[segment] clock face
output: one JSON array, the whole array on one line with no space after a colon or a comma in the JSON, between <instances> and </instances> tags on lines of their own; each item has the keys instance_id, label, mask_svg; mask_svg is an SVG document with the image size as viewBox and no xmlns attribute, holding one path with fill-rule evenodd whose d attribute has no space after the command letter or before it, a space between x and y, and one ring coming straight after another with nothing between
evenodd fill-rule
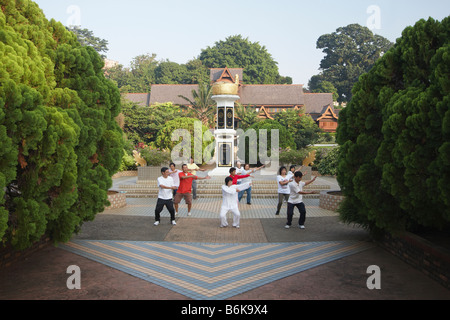
<instances>
[{"instance_id":1,"label":"clock face","mask_svg":"<svg viewBox=\"0 0 450 320\"><path fill-rule=\"evenodd\" d=\"M223 129L225 125L225 110L222 108L218 110L218 127L219 129Z\"/></svg>"},{"instance_id":2,"label":"clock face","mask_svg":"<svg viewBox=\"0 0 450 320\"><path fill-rule=\"evenodd\" d=\"M228 108L227 111L227 126L228 128L232 128L234 127L233 124L234 120L233 122L233 110L232 108Z\"/></svg>"}]
</instances>

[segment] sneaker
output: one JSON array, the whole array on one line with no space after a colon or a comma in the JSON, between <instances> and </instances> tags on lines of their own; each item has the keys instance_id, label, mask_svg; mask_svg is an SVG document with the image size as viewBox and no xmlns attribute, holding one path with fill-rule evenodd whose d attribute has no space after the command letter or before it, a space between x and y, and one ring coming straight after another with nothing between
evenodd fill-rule
<instances>
[{"instance_id":1,"label":"sneaker","mask_svg":"<svg viewBox=\"0 0 450 320\"><path fill-rule=\"evenodd\" d=\"M189 211L187 215L190 216L191 216L191 213Z\"/></svg>"},{"instance_id":2,"label":"sneaker","mask_svg":"<svg viewBox=\"0 0 450 320\"><path fill-rule=\"evenodd\" d=\"M176 225L176 221L174 219L171 223L172 225Z\"/></svg>"},{"instance_id":3,"label":"sneaker","mask_svg":"<svg viewBox=\"0 0 450 320\"><path fill-rule=\"evenodd\" d=\"M300 230L301 229L305 229L305 226L303 225L299 225Z\"/></svg>"},{"instance_id":4,"label":"sneaker","mask_svg":"<svg viewBox=\"0 0 450 320\"><path fill-rule=\"evenodd\" d=\"M157 221L153 224L156 226L157 226L161 223L158 221Z\"/></svg>"},{"instance_id":5,"label":"sneaker","mask_svg":"<svg viewBox=\"0 0 450 320\"><path fill-rule=\"evenodd\" d=\"M247 205L251 205L251 203L247 203Z\"/></svg>"},{"instance_id":6,"label":"sneaker","mask_svg":"<svg viewBox=\"0 0 450 320\"><path fill-rule=\"evenodd\" d=\"M291 227L288 225L286 225L285 228L288 229Z\"/></svg>"},{"instance_id":7,"label":"sneaker","mask_svg":"<svg viewBox=\"0 0 450 320\"><path fill-rule=\"evenodd\" d=\"M178 214L178 212L175 212L175 216L179 215Z\"/></svg>"},{"instance_id":8,"label":"sneaker","mask_svg":"<svg viewBox=\"0 0 450 320\"><path fill-rule=\"evenodd\" d=\"M275 215L279 215L279 213L275 213Z\"/></svg>"},{"instance_id":9,"label":"sneaker","mask_svg":"<svg viewBox=\"0 0 450 320\"><path fill-rule=\"evenodd\" d=\"M239 224L238 226L233 226L238 229L240 228Z\"/></svg>"}]
</instances>

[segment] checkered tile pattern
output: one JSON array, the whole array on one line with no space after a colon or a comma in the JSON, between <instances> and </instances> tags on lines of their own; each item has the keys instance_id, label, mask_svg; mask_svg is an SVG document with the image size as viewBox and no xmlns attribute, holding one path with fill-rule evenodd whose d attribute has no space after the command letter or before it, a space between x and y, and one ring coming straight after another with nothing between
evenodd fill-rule
<instances>
[{"instance_id":1,"label":"checkered tile pattern","mask_svg":"<svg viewBox=\"0 0 450 320\"><path fill-rule=\"evenodd\" d=\"M328 242L233 244L164 242L97 241L92 240L75 240L60 247L67 250L182 294L190 298L198 300L223 300L274 281L340 258L363 251L371 247L369 243L357 241L344 241Z\"/></svg>"}]
</instances>

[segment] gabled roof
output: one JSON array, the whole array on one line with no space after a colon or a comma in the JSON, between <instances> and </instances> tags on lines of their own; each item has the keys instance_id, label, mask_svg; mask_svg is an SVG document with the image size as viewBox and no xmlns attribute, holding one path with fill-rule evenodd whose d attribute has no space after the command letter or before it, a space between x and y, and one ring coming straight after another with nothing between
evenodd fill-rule
<instances>
[{"instance_id":1,"label":"gabled roof","mask_svg":"<svg viewBox=\"0 0 450 320\"><path fill-rule=\"evenodd\" d=\"M243 85L240 89L240 96L241 98L239 102L244 105L304 105L303 90L303 85Z\"/></svg>"},{"instance_id":2,"label":"gabled roof","mask_svg":"<svg viewBox=\"0 0 450 320\"><path fill-rule=\"evenodd\" d=\"M185 105L190 104L186 100L178 96L180 95L184 96L189 99L193 101L192 90L198 90L199 86L196 84L194 85L152 85L151 92L150 101L150 105L158 103L172 102L173 104L180 105Z\"/></svg>"},{"instance_id":3,"label":"gabled roof","mask_svg":"<svg viewBox=\"0 0 450 320\"><path fill-rule=\"evenodd\" d=\"M222 81L228 82L235 83L235 77L231 74L230 70L226 67L223 71L221 75L218 80L216 80L217 82Z\"/></svg>"},{"instance_id":4,"label":"gabled roof","mask_svg":"<svg viewBox=\"0 0 450 320\"><path fill-rule=\"evenodd\" d=\"M321 114L323 115L316 120L319 121L325 118L326 117L330 117L336 120L338 120L338 116L334 111L331 105L326 108L326 110Z\"/></svg>"},{"instance_id":5,"label":"gabled roof","mask_svg":"<svg viewBox=\"0 0 450 320\"><path fill-rule=\"evenodd\" d=\"M241 82L242 82L243 78L243 69L241 68L213 68L211 69L210 70L210 79L212 83L218 81L224 73L226 69L229 73L231 75L234 80L236 75L238 75Z\"/></svg>"},{"instance_id":6,"label":"gabled roof","mask_svg":"<svg viewBox=\"0 0 450 320\"><path fill-rule=\"evenodd\" d=\"M273 120L274 119L267 111L264 106L262 106L259 111L258 113L258 117L265 117L265 118Z\"/></svg>"},{"instance_id":7,"label":"gabled roof","mask_svg":"<svg viewBox=\"0 0 450 320\"><path fill-rule=\"evenodd\" d=\"M145 106L148 106L149 104L150 97L150 93L126 93L128 94L124 94L124 98L129 101Z\"/></svg>"},{"instance_id":8,"label":"gabled roof","mask_svg":"<svg viewBox=\"0 0 450 320\"><path fill-rule=\"evenodd\" d=\"M305 113L314 114L323 114L330 105L332 106L333 104L333 94L331 93L305 93L304 96Z\"/></svg>"}]
</instances>

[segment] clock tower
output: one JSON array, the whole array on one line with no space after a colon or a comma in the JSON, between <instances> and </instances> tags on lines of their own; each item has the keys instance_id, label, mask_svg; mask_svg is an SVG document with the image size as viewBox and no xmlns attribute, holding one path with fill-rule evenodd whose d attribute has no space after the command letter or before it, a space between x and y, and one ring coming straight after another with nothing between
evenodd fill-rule
<instances>
[{"instance_id":1,"label":"clock tower","mask_svg":"<svg viewBox=\"0 0 450 320\"><path fill-rule=\"evenodd\" d=\"M213 93L212 99L217 103L216 125L216 129L214 133L216 144L215 148L216 162L216 168L209 173L210 176L228 176L230 168L234 167L235 160L235 140L236 134L234 117L234 105L240 98L238 94L239 90L239 78L237 74L234 78L226 67L219 80L214 84L212 89Z\"/></svg>"}]
</instances>

